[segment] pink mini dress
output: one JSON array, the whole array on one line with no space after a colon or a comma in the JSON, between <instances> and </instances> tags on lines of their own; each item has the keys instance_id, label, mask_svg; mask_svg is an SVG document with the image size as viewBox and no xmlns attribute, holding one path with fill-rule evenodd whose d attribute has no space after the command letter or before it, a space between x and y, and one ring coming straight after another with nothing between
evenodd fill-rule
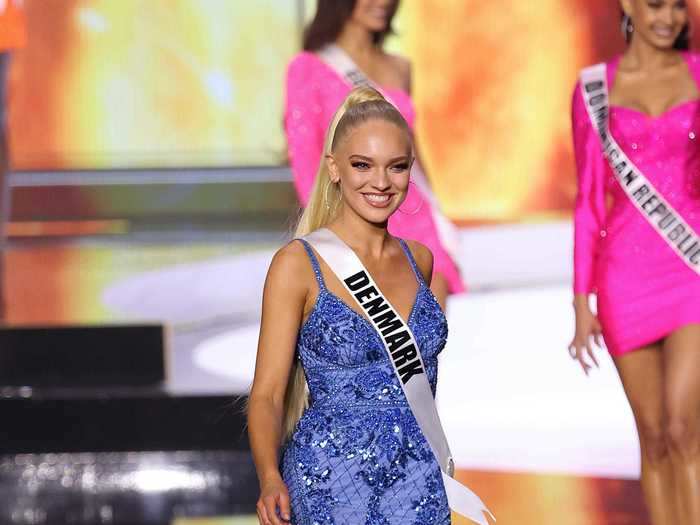
<instances>
[{"instance_id":1,"label":"pink mini dress","mask_svg":"<svg viewBox=\"0 0 700 525\"><path fill-rule=\"evenodd\" d=\"M287 69L284 123L295 187L300 201L304 206L308 202L322 155L326 130L335 112L352 89L351 85L314 53L301 52L292 59ZM412 183L405 205L407 213L395 212L389 220L389 232L396 237L415 240L427 246L434 255L434 273L440 273L447 281L450 293L459 293L465 290L458 268L439 239L438 232L431 212L429 200ZM383 92L399 110L413 129L415 121L415 111L410 95L402 90L393 88L382 88Z\"/></svg>"},{"instance_id":2,"label":"pink mini dress","mask_svg":"<svg viewBox=\"0 0 700 525\"><path fill-rule=\"evenodd\" d=\"M681 327L700 322L700 276L680 258L633 204L616 179L603 155L599 137L591 124L578 84L573 97L572 117L574 145L578 177L578 193L575 208L574 293L596 293L599 317L606 345L612 355L617 356L659 341ZM633 109L611 105L609 131L629 158L696 232L700 232L700 99L673 106L659 117L652 117ZM686 52L683 56L694 79L700 84L700 55ZM608 86L612 90L620 56L607 64Z\"/></svg>"}]
</instances>

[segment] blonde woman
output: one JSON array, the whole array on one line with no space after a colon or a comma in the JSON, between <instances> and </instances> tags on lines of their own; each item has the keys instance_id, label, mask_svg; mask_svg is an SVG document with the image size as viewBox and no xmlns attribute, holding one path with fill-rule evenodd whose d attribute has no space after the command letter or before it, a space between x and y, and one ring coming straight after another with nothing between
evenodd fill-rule
<instances>
[{"instance_id":1,"label":"blonde woman","mask_svg":"<svg viewBox=\"0 0 700 525\"><path fill-rule=\"evenodd\" d=\"M392 21L399 4L398 0L324 0L317 3L315 16L305 31L302 51L293 57L288 66L286 79L284 123L294 183L301 205L307 206L323 152L324 134L337 108L355 86L370 84L397 107L412 128L416 121L416 113L411 94L411 70L409 62L384 50L383 41L392 31ZM389 219L389 230L391 234L408 239L415 239L428 247L435 256L431 288L441 305L445 307L448 295L462 293L466 289L455 258L459 245L457 231L442 213L419 162L415 162L412 171L412 182L404 206Z\"/></svg>"},{"instance_id":2,"label":"blonde woman","mask_svg":"<svg viewBox=\"0 0 700 525\"><path fill-rule=\"evenodd\" d=\"M257 508L260 524L298 523L377 524L450 524L450 513L440 467L411 410L399 378L396 357L385 352L384 340L362 307L312 245L303 238L286 245L273 258L266 281L256 371L249 402L249 434L262 492ZM413 153L409 127L397 109L372 88L359 88L350 94L334 117L326 138L326 154L297 231L298 238L320 230L340 241L356 256L414 336L424 366L428 396L432 403L437 376L437 357L445 344L448 329L443 312L429 288L433 262L428 248L390 236L387 230L388 219L401 205L408 189Z\"/></svg>"}]
</instances>

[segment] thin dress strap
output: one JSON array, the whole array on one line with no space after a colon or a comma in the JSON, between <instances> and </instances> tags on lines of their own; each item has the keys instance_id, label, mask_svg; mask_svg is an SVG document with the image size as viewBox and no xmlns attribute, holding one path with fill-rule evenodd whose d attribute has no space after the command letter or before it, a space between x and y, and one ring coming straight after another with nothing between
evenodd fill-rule
<instances>
[{"instance_id":1,"label":"thin dress strap","mask_svg":"<svg viewBox=\"0 0 700 525\"><path fill-rule=\"evenodd\" d=\"M325 282L323 278L319 262L313 250L310 245L305 239L300 238L296 240L298 240L302 243L310 259L319 287L322 291L326 289Z\"/></svg>"},{"instance_id":2,"label":"thin dress strap","mask_svg":"<svg viewBox=\"0 0 700 525\"><path fill-rule=\"evenodd\" d=\"M408 259L413 270L415 276L417 280L420 285L425 285L425 281L423 276L412 254L410 249L407 244L404 240L399 238L399 242L405 253Z\"/></svg>"}]
</instances>

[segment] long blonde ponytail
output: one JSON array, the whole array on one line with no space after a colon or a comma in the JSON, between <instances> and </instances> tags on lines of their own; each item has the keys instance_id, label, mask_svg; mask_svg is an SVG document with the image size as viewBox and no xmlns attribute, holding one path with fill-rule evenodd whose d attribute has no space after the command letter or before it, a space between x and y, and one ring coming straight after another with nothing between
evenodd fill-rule
<instances>
[{"instance_id":1,"label":"long blonde ponytail","mask_svg":"<svg viewBox=\"0 0 700 525\"><path fill-rule=\"evenodd\" d=\"M348 131L361 123L373 118L379 118L393 123L404 129L410 134L409 126L397 109L376 90L370 87L358 87L351 92L336 112L327 130L323 152L308 204L298 222L295 233L296 238L302 237L331 223L337 215L342 203L342 198L339 184L332 183L325 157L331 154L335 147ZM286 439L290 436L308 403L307 385L303 369L299 360L295 357L292 367L285 395L284 405L283 434Z\"/></svg>"}]
</instances>

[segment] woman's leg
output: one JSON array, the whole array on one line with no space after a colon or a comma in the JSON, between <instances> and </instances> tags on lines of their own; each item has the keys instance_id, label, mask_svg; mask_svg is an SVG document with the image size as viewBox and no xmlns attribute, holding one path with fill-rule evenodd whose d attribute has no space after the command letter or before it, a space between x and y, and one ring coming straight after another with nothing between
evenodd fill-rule
<instances>
[{"instance_id":1,"label":"woman's leg","mask_svg":"<svg viewBox=\"0 0 700 525\"><path fill-rule=\"evenodd\" d=\"M9 52L0 52L0 324L5 318L5 295L4 291L5 271L4 273L6 244L5 231L6 223L9 219L9 149L7 137L7 101L5 96L7 89L7 78L9 66L10 56Z\"/></svg>"},{"instance_id":2,"label":"woman's leg","mask_svg":"<svg viewBox=\"0 0 700 525\"><path fill-rule=\"evenodd\" d=\"M665 373L665 411L667 415L666 435L673 467L679 514L679 525L693 525L700 524L700 325L695 324L683 327L667 337L664 343Z\"/></svg>"},{"instance_id":3,"label":"woman's leg","mask_svg":"<svg viewBox=\"0 0 700 525\"><path fill-rule=\"evenodd\" d=\"M446 312L446 304L449 293L448 281L443 275L439 273L435 273L432 279L430 288L442 309Z\"/></svg>"},{"instance_id":4,"label":"woman's leg","mask_svg":"<svg viewBox=\"0 0 700 525\"><path fill-rule=\"evenodd\" d=\"M646 502L653 525L677 525L673 480L673 469L666 440L665 427L666 418L664 400L664 358L661 345L652 345L615 358L615 362L634 415L640 440L642 469L641 474L641 482Z\"/></svg>"}]
</instances>

